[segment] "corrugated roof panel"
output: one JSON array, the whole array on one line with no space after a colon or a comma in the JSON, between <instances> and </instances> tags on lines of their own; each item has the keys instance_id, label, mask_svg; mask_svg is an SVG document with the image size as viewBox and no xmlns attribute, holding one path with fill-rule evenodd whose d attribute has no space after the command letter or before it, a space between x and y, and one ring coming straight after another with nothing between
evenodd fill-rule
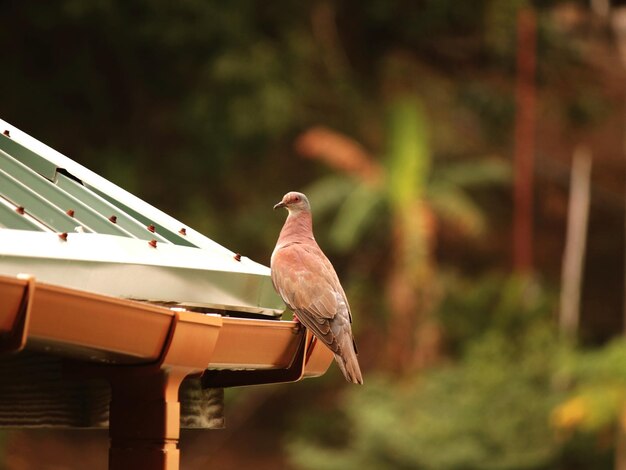
<instances>
[{"instance_id":1,"label":"corrugated roof panel","mask_svg":"<svg viewBox=\"0 0 626 470\"><path fill-rule=\"evenodd\" d=\"M118 207L128 215L134 219L139 221L144 224L144 227L151 225L154 227L155 233L166 239L170 242L178 245L192 247L197 247L186 238L178 233L172 231L159 223L135 210L109 195L104 193L93 187L89 187L89 189L108 201L113 205ZM183 228L182 223L178 229Z\"/></svg>"},{"instance_id":2,"label":"corrugated roof panel","mask_svg":"<svg viewBox=\"0 0 626 470\"><path fill-rule=\"evenodd\" d=\"M16 180L27 186L32 191L48 201L63 212L72 211L73 227L82 226L84 230L100 233L124 236L131 236L128 232L112 223L80 200L69 194L48 180L2 151L0 151L0 168L8 173ZM30 212L29 206L16 201Z\"/></svg>"},{"instance_id":3,"label":"corrugated roof panel","mask_svg":"<svg viewBox=\"0 0 626 470\"><path fill-rule=\"evenodd\" d=\"M30 168L34 171L50 180L54 180L55 174L56 176L57 167L54 163L42 157L31 150L21 145L10 138L3 134L0 134L0 149L11 155L12 155L22 163Z\"/></svg>"},{"instance_id":4,"label":"corrugated roof panel","mask_svg":"<svg viewBox=\"0 0 626 470\"><path fill-rule=\"evenodd\" d=\"M83 184L76 183L58 171L58 166L8 137L0 135L0 151L4 151L4 158L0 158L0 167L23 183L38 182L35 175L41 175L45 181L55 182L59 188L66 191L79 201L89 200L89 205L94 202L93 210L84 211L87 206L67 199L60 193L52 193L51 201L61 208L65 205L73 205L81 207L81 212L74 209L74 216L81 225L96 233L115 234L126 236L132 236L142 239L155 239L162 242L169 242L183 246L196 246L186 238L145 216L105 193L95 188L90 189ZM12 165L9 171L6 167L8 159L33 172L33 175L29 175ZM40 185L36 188L29 184L27 185L37 193L46 192L50 189L44 185ZM114 214L118 223L113 225L108 219ZM150 233L147 229L148 225L155 227L155 233ZM116 208L115 213L108 214L111 208ZM103 206L102 202L109 202L108 206ZM97 216L95 212L99 213L101 217Z\"/></svg>"},{"instance_id":5,"label":"corrugated roof panel","mask_svg":"<svg viewBox=\"0 0 626 470\"><path fill-rule=\"evenodd\" d=\"M108 220L111 221L111 217L114 217L115 223L120 227L136 238L147 240L155 239L166 243L166 239L162 237L157 233L151 233L147 228L147 224L144 224L130 216L122 209L112 204L83 185L60 173L57 173L56 180L57 186L78 199L79 199Z\"/></svg>"},{"instance_id":6,"label":"corrugated roof panel","mask_svg":"<svg viewBox=\"0 0 626 470\"><path fill-rule=\"evenodd\" d=\"M2 195L16 205L23 207L25 211L41 221L54 230L58 232L71 232L79 225L76 220L70 217L63 211L31 189L0 169L0 186ZM91 231L89 228L85 227L84 231Z\"/></svg>"},{"instance_id":7,"label":"corrugated roof panel","mask_svg":"<svg viewBox=\"0 0 626 470\"><path fill-rule=\"evenodd\" d=\"M14 205L10 203L3 198L0 198L0 227L12 229L22 230L43 231L43 228L40 227L26 216L17 212Z\"/></svg>"},{"instance_id":8,"label":"corrugated roof panel","mask_svg":"<svg viewBox=\"0 0 626 470\"><path fill-rule=\"evenodd\" d=\"M197 247L222 252L226 255L235 255L231 251L158 209L107 180L29 135L0 119L0 130L4 129L10 132L12 140L49 162L57 168L61 168L101 195L107 196L111 201L116 201L135 212L141 214L147 220L154 224L168 229L170 233L177 234L181 228L186 228L186 234L183 239Z\"/></svg>"}]
</instances>

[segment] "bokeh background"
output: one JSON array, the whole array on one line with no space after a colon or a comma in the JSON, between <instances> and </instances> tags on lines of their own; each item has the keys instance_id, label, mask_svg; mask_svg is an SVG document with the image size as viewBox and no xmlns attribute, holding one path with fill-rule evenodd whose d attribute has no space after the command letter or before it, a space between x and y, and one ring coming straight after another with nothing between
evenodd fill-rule
<instances>
[{"instance_id":1,"label":"bokeh background","mask_svg":"<svg viewBox=\"0 0 626 470\"><path fill-rule=\"evenodd\" d=\"M307 192L314 208L316 238L336 266L351 303L366 385L348 386L334 365L324 377L302 383L227 391L226 430L182 433L182 468L189 469L622 469L626 468L625 216L626 123L626 2L603 0L446 0L178 1L64 0L49 2L0 1L0 117L228 247L266 265L285 216L270 209L289 189ZM108 441L105 431L4 431L1 441L0 462L8 469L105 469Z\"/></svg>"}]
</instances>

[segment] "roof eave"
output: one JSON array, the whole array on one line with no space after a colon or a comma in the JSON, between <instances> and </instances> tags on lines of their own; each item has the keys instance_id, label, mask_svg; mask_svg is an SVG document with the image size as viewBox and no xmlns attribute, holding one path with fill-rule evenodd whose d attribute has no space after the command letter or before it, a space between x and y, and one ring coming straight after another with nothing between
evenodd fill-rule
<instances>
[{"instance_id":1,"label":"roof eave","mask_svg":"<svg viewBox=\"0 0 626 470\"><path fill-rule=\"evenodd\" d=\"M174 357L172 366L189 369L274 370L289 369L298 359L302 360L301 372L297 378L323 375L332 361L332 353L323 345L312 340L297 323L287 321L238 319L197 313L176 311L144 303L116 298L43 283L30 278L0 276L0 350L20 349L26 346L74 359L114 365L131 364L149 364L158 362L166 350L170 350L167 357L171 357L172 331L185 331L184 345ZM205 343L211 338L214 343L209 356L198 357L195 351L206 350ZM306 343L306 353L302 352L300 346Z\"/></svg>"},{"instance_id":2,"label":"roof eave","mask_svg":"<svg viewBox=\"0 0 626 470\"><path fill-rule=\"evenodd\" d=\"M238 261L229 256L219 256L205 250L169 244L157 244L155 248L143 240L91 233L73 233L62 239L55 233L2 229L0 233L0 274L11 275L26 273L48 283L63 285L71 288L124 298L183 306L204 307L210 309L231 310L279 317L285 307L272 288L269 269L245 258ZM73 269L66 269L70 262Z\"/></svg>"}]
</instances>

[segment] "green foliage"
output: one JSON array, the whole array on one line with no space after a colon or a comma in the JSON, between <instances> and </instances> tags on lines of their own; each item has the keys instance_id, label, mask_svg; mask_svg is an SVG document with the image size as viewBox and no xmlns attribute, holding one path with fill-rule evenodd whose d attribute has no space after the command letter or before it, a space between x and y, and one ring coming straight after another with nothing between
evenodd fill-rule
<instances>
[{"instance_id":1,"label":"green foliage","mask_svg":"<svg viewBox=\"0 0 626 470\"><path fill-rule=\"evenodd\" d=\"M409 220L415 218L414 204L423 197L439 217L461 230L464 234L475 235L483 233L487 226L487 221L482 209L474 202L468 191L480 187L505 184L510 181L510 166L501 160L493 158L468 162L462 161L453 163L433 161L429 148L425 112L415 96L395 103L391 107L388 122L388 152L383 161L385 169L385 180L383 185L357 180L346 175L332 175L318 180L306 189L312 201L316 215L324 216L333 210L337 211L330 233L330 241L339 252L353 249L370 229L389 229L390 220L384 217L391 212ZM423 242L420 233L405 234L407 239L421 246Z\"/></svg>"},{"instance_id":2,"label":"green foliage","mask_svg":"<svg viewBox=\"0 0 626 470\"><path fill-rule=\"evenodd\" d=\"M508 184L511 180L511 169L509 164L500 159L492 157L479 160L464 161L456 162L450 162L435 169L433 178L443 184L451 185L468 189L487 185L502 184Z\"/></svg>"},{"instance_id":3,"label":"green foliage","mask_svg":"<svg viewBox=\"0 0 626 470\"><path fill-rule=\"evenodd\" d=\"M387 167L388 180L386 186L388 193L388 199L395 211L400 212L406 210L408 205L422 198L425 192L425 187L432 165L426 123L426 115L422 104L416 96L403 96L391 104L389 113L387 142L388 148L388 154L385 160Z\"/></svg>"},{"instance_id":4,"label":"green foliage","mask_svg":"<svg viewBox=\"0 0 626 470\"><path fill-rule=\"evenodd\" d=\"M303 439L291 445L291 457L301 468L334 469L418 468L429 469L532 469L547 468L557 457L559 449L549 425L549 414L560 395L553 387L554 361L558 345L550 328L538 326L522 332L514 340L500 333L489 334L474 343L460 364L443 368L402 384L385 377L370 377L364 389L351 389L344 398L345 412L350 425L349 441L345 447L329 447Z\"/></svg>"},{"instance_id":5,"label":"green foliage","mask_svg":"<svg viewBox=\"0 0 626 470\"><path fill-rule=\"evenodd\" d=\"M435 212L445 221L460 229L463 233L474 236L484 233L487 228L487 221L484 211L473 200L468 191L476 188L507 184L510 180L511 169L509 165L501 160L493 158L474 161L466 161L447 163L435 167L432 179L428 187L427 197Z\"/></svg>"},{"instance_id":6,"label":"green foliage","mask_svg":"<svg viewBox=\"0 0 626 470\"><path fill-rule=\"evenodd\" d=\"M355 190L357 182L342 174L332 174L328 176L317 180L308 187L306 191L310 200L315 202L312 206L312 210L316 218L325 216L330 212L338 207L351 192Z\"/></svg>"},{"instance_id":7,"label":"green foliage","mask_svg":"<svg viewBox=\"0 0 626 470\"><path fill-rule=\"evenodd\" d=\"M492 330L498 331L513 338L530 323L543 321L551 316L556 302L556 295L532 277L518 276L504 276L496 274L490 274L471 281L448 273L446 279L447 293L439 309L439 317L446 332L449 348L456 352L462 352L468 343Z\"/></svg>"},{"instance_id":8,"label":"green foliage","mask_svg":"<svg viewBox=\"0 0 626 470\"><path fill-rule=\"evenodd\" d=\"M608 343L602 348L590 350L582 350L578 354L569 356L564 367L564 373L570 375L577 380L586 382L603 381L611 381L616 384L622 384L626 385L626 340L619 338Z\"/></svg>"},{"instance_id":9,"label":"green foliage","mask_svg":"<svg viewBox=\"0 0 626 470\"><path fill-rule=\"evenodd\" d=\"M594 433L602 432L612 428L615 424L624 419L623 415L626 405L626 341L622 339L617 339L598 349L573 351L564 357L561 372L561 379L564 383L569 384L567 396L555 410L553 414L553 425L558 429L568 431L580 431Z\"/></svg>"},{"instance_id":10,"label":"green foliage","mask_svg":"<svg viewBox=\"0 0 626 470\"><path fill-rule=\"evenodd\" d=\"M385 375L369 376L365 387L349 389L341 402L348 425L347 442L337 442L336 436L317 436L299 440L290 446L292 459L300 468L337 469L414 468L429 469L547 469L560 455L560 445L550 425L550 412L563 396L554 379L559 369L562 347L548 319L552 304L539 285L528 279L500 279L493 276L464 291L455 295L455 302L466 299L463 310L452 307L452 303L444 304L444 308L453 308L457 316L475 318L482 314L488 319L474 329L464 331L464 355L457 363L441 366L418 376L399 381Z\"/></svg>"},{"instance_id":11,"label":"green foliage","mask_svg":"<svg viewBox=\"0 0 626 470\"><path fill-rule=\"evenodd\" d=\"M331 240L336 248L343 251L356 246L360 236L365 233L367 228L372 226L379 215L379 210L384 200L379 190L366 183L361 183L346 197L337 214L335 222L330 233Z\"/></svg>"},{"instance_id":12,"label":"green foliage","mask_svg":"<svg viewBox=\"0 0 626 470\"><path fill-rule=\"evenodd\" d=\"M504 2L496 0L491 0L487 2L486 17L485 41L492 53L499 57L512 62L515 55L515 35L511 33L516 31L516 25L517 13L519 9L529 3L527 0L517 0Z\"/></svg>"},{"instance_id":13,"label":"green foliage","mask_svg":"<svg viewBox=\"0 0 626 470\"><path fill-rule=\"evenodd\" d=\"M429 190L429 200L434 211L445 221L460 229L463 232L472 235L477 235L485 231L487 223L485 215L478 205L459 188L451 186L441 185L433 185Z\"/></svg>"}]
</instances>

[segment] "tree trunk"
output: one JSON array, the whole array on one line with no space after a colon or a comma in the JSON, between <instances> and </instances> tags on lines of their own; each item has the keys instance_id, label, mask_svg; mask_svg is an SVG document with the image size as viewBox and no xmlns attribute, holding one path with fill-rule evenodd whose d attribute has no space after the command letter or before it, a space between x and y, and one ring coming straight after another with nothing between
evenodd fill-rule
<instances>
[{"instance_id":1,"label":"tree trunk","mask_svg":"<svg viewBox=\"0 0 626 470\"><path fill-rule=\"evenodd\" d=\"M532 252L533 212L532 208L533 198L533 164L535 140L535 79L536 57L536 16L532 7L525 7L518 12L517 25L517 77L515 97L516 103L514 165L514 224L513 228L514 248L513 268L518 272L531 272L533 267Z\"/></svg>"},{"instance_id":2,"label":"tree trunk","mask_svg":"<svg viewBox=\"0 0 626 470\"><path fill-rule=\"evenodd\" d=\"M574 152L572 166L565 250L563 258L562 271L562 283L560 303L560 329L562 334L575 340L579 324L581 288L585 254L589 207L590 201L590 184L592 161L589 149L579 145Z\"/></svg>"}]
</instances>

